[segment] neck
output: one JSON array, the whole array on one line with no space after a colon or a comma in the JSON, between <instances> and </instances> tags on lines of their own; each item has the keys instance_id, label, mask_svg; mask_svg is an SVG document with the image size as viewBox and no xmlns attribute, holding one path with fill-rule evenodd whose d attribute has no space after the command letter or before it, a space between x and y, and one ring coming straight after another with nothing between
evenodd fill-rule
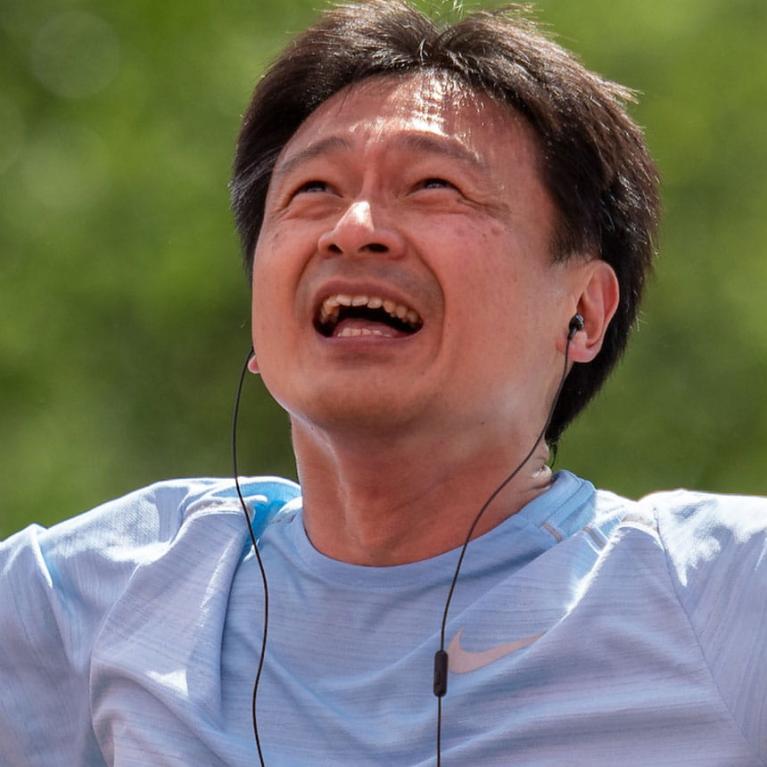
<instances>
[{"instance_id":1,"label":"neck","mask_svg":"<svg viewBox=\"0 0 767 767\"><path fill-rule=\"evenodd\" d=\"M293 439L304 499L304 523L312 544L326 556L351 563L378 566L401 564L432 557L462 545L479 509L525 457L535 437L527 434L469 443L466 436L436 439L383 437L358 439L319 432L299 422L293 422ZM551 485L552 473L546 463L549 449L542 440L528 461L488 507L474 531L473 537L482 535L513 514Z\"/></svg>"}]
</instances>

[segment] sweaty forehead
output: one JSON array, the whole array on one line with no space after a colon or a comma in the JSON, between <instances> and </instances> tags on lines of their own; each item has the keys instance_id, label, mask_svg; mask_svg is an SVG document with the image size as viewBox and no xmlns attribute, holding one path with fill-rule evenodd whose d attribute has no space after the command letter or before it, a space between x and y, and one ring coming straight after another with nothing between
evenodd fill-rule
<instances>
[{"instance_id":1,"label":"sweaty forehead","mask_svg":"<svg viewBox=\"0 0 767 767\"><path fill-rule=\"evenodd\" d=\"M351 127L359 125L372 127L389 120L401 121L414 129L455 131L459 122L480 121L481 111L478 107L479 96L460 83L446 77L433 74L419 74L401 78L374 78L349 87L338 93L334 99L326 102L325 119L346 121Z\"/></svg>"},{"instance_id":2,"label":"sweaty forehead","mask_svg":"<svg viewBox=\"0 0 767 767\"><path fill-rule=\"evenodd\" d=\"M514 126L521 127L522 118L510 109L445 73L426 72L399 76L385 75L371 78L346 87L321 104L301 125L284 148L278 161L278 166L293 153L322 136L333 135L355 137L363 134L369 137L400 127L404 130L468 140L478 131L484 133L491 127L506 131Z\"/></svg>"}]
</instances>

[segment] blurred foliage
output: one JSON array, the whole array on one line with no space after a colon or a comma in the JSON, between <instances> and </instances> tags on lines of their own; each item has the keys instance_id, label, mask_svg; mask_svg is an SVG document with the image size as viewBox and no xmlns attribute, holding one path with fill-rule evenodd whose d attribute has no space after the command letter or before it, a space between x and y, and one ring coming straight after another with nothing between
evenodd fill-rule
<instances>
[{"instance_id":1,"label":"blurred foliage","mask_svg":"<svg viewBox=\"0 0 767 767\"><path fill-rule=\"evenodd\" d=\"M0 0L0 463L3 472L0 537L34 520L46 524L158 479L174 476L229 474L229 418L234 386L248 341L248 296L229 210L226 188L240 113L264 64L313 17L318 0L203 1ZM665 221L658 264L637 336L612 382L565 437L557 462L619 492L634 495L673 486L756 493L766 493L767 412L763 406L767 364L767 314L764 288L767 276L767 139L763 126L767 111L767 4L762 0L581 0L539 0L538 16L592 68L642 92L634 114L646 131L664 178ZM251 378L244 399L241 462L244 472L293 475L287 419Z\"/></svg>"}]
</instances>

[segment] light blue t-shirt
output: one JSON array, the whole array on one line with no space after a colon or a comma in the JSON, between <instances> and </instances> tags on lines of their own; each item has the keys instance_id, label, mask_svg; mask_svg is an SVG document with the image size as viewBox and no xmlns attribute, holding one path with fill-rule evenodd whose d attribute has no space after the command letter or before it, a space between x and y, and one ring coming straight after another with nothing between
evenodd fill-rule
<instances>
[{"instance_id":1,"label":"light blue t-shirt","mask_svg":"<svg viewBox=\"0 0 767 767\"><path fill-rule=\"evenodd\" d=\"M442 764L446 767L500 766L529 767L766 767L767 755L767 501L675 491L629 502L562 471L549 491L469 546L447 625L451 672L444 707ZM31 526L0 544L0 764L15 767L249 767L258 764L251 726L250 699L262 635L262 584L231 480L188 480L160 483L47 530ZM269 641L259 699L260 734L268 767L425 767L435 764L436 701L432 692L432 670L444 602L458 551L413 564L383 568L355 566L327 558L314 549L304 531L298 487L286 481L266 478L244 483L256 522L270 586Z\"/></svg>"}]
</instances>

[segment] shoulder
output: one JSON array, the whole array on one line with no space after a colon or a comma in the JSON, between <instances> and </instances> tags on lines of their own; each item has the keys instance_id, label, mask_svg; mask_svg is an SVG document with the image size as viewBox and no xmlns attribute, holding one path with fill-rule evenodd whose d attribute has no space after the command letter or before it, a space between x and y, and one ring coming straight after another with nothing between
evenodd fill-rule
<instances>
[{"instance_id":1,"label":"shoulder","mask_svg":"<svg viewBox=\"0 0 767 767\"><path fill-rule=\"evenodd\" d=\"M639 503L655 513L660 539L666 553L669 576L715 676L728 678L735 687L749 674L756 674L756 667L767 685L767 664L762 660L767 638L767 500L760 497L709 494L681 490L673 492L652 494ZM720 687L728 685L719 677Z\"/></svg>"},{"instance_id":2,"label":"shoulder","mask_svg":"<svg viewBox=\"0 0 767 767\"><path fill-rule=\"evenodd\" d=\"M119 580L126 579L135 568L161 557L190 525L198 537L205 537L205 516L237 517L228 527L231 537L247 537L247 528L242 522L242 508L232 479L198 478L162 481L107 502L47 529L32 525L0 543L0 574L18 574L21 579L27 571L42 569L52 585L64 585L71 580L83 581L88 572L102 576L112 573ZM241 480L241 488L257 535L300 495L299 487L291 481L275 477L256 477Z\"/></svg>"},{"instance_id":3,"label":"shoulder","mask_svg":"<svg viewBox=\"0 0 767 767\"><path fill-rule=\"evenodd\" d=\"M652 493L638 501L635 507L645 519L651 519L665 553L670 574L681 600L690 607L716 602L727 603L732 597L750 594L767 593L767 499L760 497L704 493L685 490Z\"/></svg>"},{"instance_id":4,"label":"shoulder","mask_svg":"<svg viewBox=\"0 0 767 767\"><path fill-rule=\"evenodd\" d=\"M172 537L189 516L213 510L242 512L234 481L230 478L191 478L161 481L101 504L91 510L64 521L47 530L37 529L56 538L82 537L82 532L89 531L107 538L115 537L124 544L132 542L162 542ZM262 524L268 521L292 501L300 497L300 490L297 484L289 480L277 477L266 476L240 479L240 488L253 520Z\"/></svg>"},{"instance_id":5,"label":"shoulder","mask_svg":"<svg viewBox=\"0 0 767 767\"><path fill-rule=\"evenodd\" d=\"M606 534L624 532L616 539L625 544L638 538L624 534L629 529L636 529L653 539L665 558L666 567L679 601L699 631L716 630L715 622L729 617L737 622L760 620L760 604L767 611L767 499L760 497L716 494L679 490L653 493L637 501L627 500L608 492L598 491L595 495L595 520Z\"/></svg>"},{"instance_id":6,"label":"shoulder","mask_svg":"<svg viewBox=\"0 0 767 767\"><path fill-rule=\"evenodd\" d=\"M133 492L48 528L32 525L0 543L0 602L9 609L0 608L0 635L10 626L26 626L27 635L51 636L51 623L66 625L65 634L83 635L77 640L66 640L75 645L89 632L93 632L139 571L163 574L184 572L183 567L193 567L205 557L223 557L238 563L250 540L233 480L206 478L163 481ZM241 479L241 486L257 536L300 495L297 484L275 477Z\"/></svg>"},{"instance_id":7,"label":"shoulder","mask_svg":"<svg viewBox=\"0 0 767 767\"><path fill-rule=\"evenodd\" d=\"M680 599L694 625L702 636L721 636L726 622L730 623L728 633L744 630L752 636L758 622L764 622L767 610L767 499L760 497L711 494L678 490L673 492L655 493L641 500L640 505L654 514L660 539L665 550L670 574Z\"/></svg>"},{"instance_id":8,"label":"shoulder","mask_svg":"<svg viewBox=\"0 0 767 767\"><path fill-rule=\"evenodd\" d=\"M645 497L639 503L642 508L654 515L660 536L677 575L684 584L715 566L732 568L732 574L758 565L767 575L767 499L762 497L715 494L678 490L657 493Z\"/></svg>"}]
</instances>

